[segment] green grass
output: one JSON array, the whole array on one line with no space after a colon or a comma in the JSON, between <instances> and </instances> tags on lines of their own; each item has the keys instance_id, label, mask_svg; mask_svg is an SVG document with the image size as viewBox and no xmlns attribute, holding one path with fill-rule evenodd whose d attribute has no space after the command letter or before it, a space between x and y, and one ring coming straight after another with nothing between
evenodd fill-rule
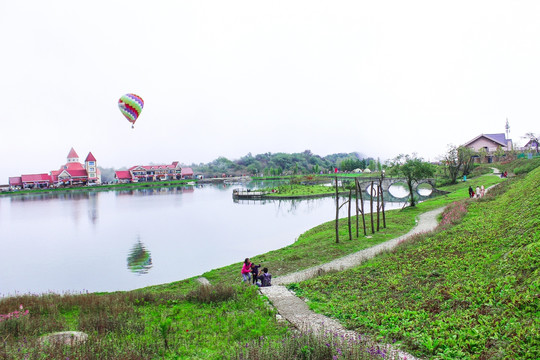
<instances>
[{"instance_id":1,"label":"green grass","mask_svg":"<svg viewBox=\"0 0 540 360\"><path fill-rule=\"evenodd\" d=\"M0 359L63 359L67 358L102 359L158 359L165 358L188 359L212 359L234 356L244 344L264 336L269 339L281 339L289 332L286 327L275 322L275 313L257 293L255 287L239 286L198 287L195 291L184 292L191 286L183 284L174 291L171 285L162 293L158 288L108 294L59 295L52 294L37 296L28 295L2 299L0 303L0 314L5 314L19 308L19 302L30 311L28 315L0 322ZM84 331L90 336L86 343L75 347L66 346L40 345L39 337L47 333L68 330Z\"/></svg>"},{"instance_id":2,"label":"green grass","mask_svg":"<svg viewBox=\"0 0 540 360\"><path fill-rule=\"evenodd\" d=\"M375 258L354 269L313 279L294 286L298 293L307 298L312 309L338 319L349 328L373 335L385 341L399 340L407 351L425 358L450 359L460 358L481 359L517 358L524 359L536 359L540 357L540 297L540 168L523 180L510 181L490 195L497 195L475 201L464 200L463 220L455 220L458 224L431 236L422 236L401 246L393 252ZM452 195L465 191L461 188Z\"/></svg>"},{"instance_id":3,"label":"green grass","mask_svg":"<svg viewBox=\"0 0 540 360\"><path fill-rule=\"evenodd\" d=\"M317 195L330 195L335 194L335 187L331 186L315 185L281 185L277 187L278 193L269 193L266 197L274 197L278 198L283 197L307 197ZM271 191L272 188L268 189L260 189L263 191ZM341 187L339 190L342 191Z\"/></svg>"},{"instance_id":4,"label":"green grass","mask_svg":"<svg viewBox=\"0 0 540 360\"><path fill-rule=\"evenodd\" d=\"M18 309L19 303L29 310L29 315L0 322L0 358L15 359L27 357L33 359L61 358L110 359L138 359L159 358L204 359L235 358L245 351L245 345L270 344L272 348L302 346L291 352L298 353L298 359L306 358L306 353L326 347L309 345L315 340L309 337L299 342L285 326L276 322L275 313L256 292L254 287L240 285L240 262L203 274L214 284L212 288L202 287L192 279L126 292L96 294L60 295L51 294L39 296L25 295L0 299L0 314L6 314ZM469 185L489 185L503 180L495 176L484 176L450 187L452 193L421 203L416 207L387 213L387 228L373 234L371 239L364 237L362 231L359 239L348 240L347 221L340 221L340 244L335 243L333 221L307 231L293 245L254 257L254 261L269 267L274 277L316 265L365 248L405 233L414 226L416 216L421 213L468 197L467 189ZM43 347L39 346L39 337L48 332L78 330L90 334L86 344L75 347L51 346ZM279 358L280 350L271 350L268 358ZM340 344L332 347L332 354L337 354ZM350 358L356 358L354 346Z\"/></svg>"}]
</instances>

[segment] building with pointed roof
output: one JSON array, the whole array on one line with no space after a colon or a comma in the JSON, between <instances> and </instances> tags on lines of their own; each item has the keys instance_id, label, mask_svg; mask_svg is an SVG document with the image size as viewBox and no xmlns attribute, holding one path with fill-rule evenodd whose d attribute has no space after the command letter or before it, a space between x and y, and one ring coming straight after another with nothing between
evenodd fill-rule
<instances>
[{"instance_id":1,"label":"building with pointed roof","mask_svg":"<svg viewBox=\"0 0 540 360\"><path fill-rule=\"evenodd\" d=\"M79 162L79 157L73 147L68 154L66 163L57 170L53 170L48 174L29 174L18 177L9 177L9 184L11 188L44 188L52 186L69 185L101 184L101 175L97 165L97 160L90 151L85 160L84 165Z\"/></svg>"},{"instance_id":2,"label":"building with pointed roof","mask_svg":"<svg viewBox=\"0 0 540 360\"><path fill-rule=\"evenodd\" d=\"M505 152L513 150L513 144L511 139L507 139L505 133L499 133L495 134L481 134L462 145L467 147L477 152L484 151L486 156L486 161L490 164L493 160L494 154L498 149L502 149Z\"/></svg>"}]
</instances>

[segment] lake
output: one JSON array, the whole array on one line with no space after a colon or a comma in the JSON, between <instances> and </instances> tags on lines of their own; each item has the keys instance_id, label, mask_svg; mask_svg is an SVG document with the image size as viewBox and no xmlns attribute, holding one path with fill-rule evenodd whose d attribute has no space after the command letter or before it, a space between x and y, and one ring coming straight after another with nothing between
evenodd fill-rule
<instances>
[{"instance_id":1,"label":"lake","mask_svg":"<svg viewBox=\"0 0 540 360\"><path fill-rule=\"evenodd\" d=\"M249 257L283 247L292 243L304 232L317 225L335 218L335 200L331 198L300 200L232 201L232 190L240 185L206 185L163 188L146 188L118 191L98 191L24 195L0 198L0 249L1 253L0 296L22 293L107 291L128 290L185 279L219 267L242 261ZM387 203L386 209L404 206L400 203ZM343 206L340 217L346 217L346 206Z\"/></svg>"}]
</instances>

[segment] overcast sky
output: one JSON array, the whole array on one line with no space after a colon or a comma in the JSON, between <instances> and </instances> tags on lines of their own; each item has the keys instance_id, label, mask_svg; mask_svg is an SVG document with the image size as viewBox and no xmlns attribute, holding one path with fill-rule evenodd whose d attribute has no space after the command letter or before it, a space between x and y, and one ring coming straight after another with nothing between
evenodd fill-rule
<instances>
[{"instance_id":1,"label":"overcast sky","mask_svg":"<svg viewBox=\"0 0 540 360\"><path fill-rule=\"evenodd\" d=\"M0 5L0 184L6 184L9 176L47 172L63 165L72 146L83 160L91 150L101 167L116 167L177 161L186 164L208 162L222 155L233 160L250 153L302 152L307 149L322 156L339 152L359 152L367 156L384 159L415 153L427 160L434 160L446 152L448 144L461 144L483 133L503 133L508 117L513 143L524 144L522 137L526 132L540 133L540 1L253 1L90 1L1 0ZM116 105L119 97L132 92L144 98L145 107L133 130Z\"/></svg>"}]
</instances>

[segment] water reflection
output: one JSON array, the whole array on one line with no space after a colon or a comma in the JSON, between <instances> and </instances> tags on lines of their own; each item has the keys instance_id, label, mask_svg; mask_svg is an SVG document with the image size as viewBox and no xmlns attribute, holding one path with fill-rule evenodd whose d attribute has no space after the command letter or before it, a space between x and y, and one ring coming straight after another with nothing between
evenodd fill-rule
<instances>
[{"instance_id":1,"label":"water reflection","mask_svg":"<svg viewBox=\"0 0 540 360\"><path fill-rule=\"evenodd\" d=\"M91 194L95 196L95 193L91 193L87 191L75 191L71 192L59 192L45 193L31 194L19 195L10 197L10 202L24 202L39 201L55 199L68 200L85 200L90 198Z\"/></svg>"},{"instance_id":2,"label":"water reflection","mask_svg":"<svg viewBox=\"0 0 540 360\"><path fill-rule=\"evenodd\" d=\"M152 260L150 252L147 250L140 240L140 238L138 238L136 243L131 250L128 255L127 260L127 266L130 271L138 275L147 274L149 270L152 266Z\"/></svg>"},{"instance_id":3,"label":"water reflection","mask_svg":"<svg viewBox=\"0 0 540 360\"><path fill-rule=\"evenodd\" d=\"M88 216L93 225L95 226L99 216L98 211L98 198L97 193L90 193L89 195L88 210Z\"/></svg>"},{"instance_id":4,"label":"water reflection","mask_svg":"<svg viewBox=\"0 0 540 360\"><path fill-rule=\"evenodd\" d=\"M195 190L195 186L181 186L177 187L157 187L139 188L135 188L115 191L116 196L126 196L124 195L133 196L142 196L155 195L174 194L178 194L193 193Z\"/></svg>"},{"instance_id":5,"label":"water reflection","mask_svg":"<svg viewBox=\"0 0 540 360\"><path fill-rule=\"evenodd\" d=\"M81 214L84 214L84 207L87 206L87 214L90 221L93 225L96 225L99 215L98 207L99 209L98 199L100 192L84 190L84 191L59 192L43 193L35 193L13 196L9 198L9 201L16 204L19 203L37 203L36 206L42 205L48 202L62 202L66 200L70 207L69 213L70 213L75 222L79 222Z\"/></svg>"}]
</instances>

